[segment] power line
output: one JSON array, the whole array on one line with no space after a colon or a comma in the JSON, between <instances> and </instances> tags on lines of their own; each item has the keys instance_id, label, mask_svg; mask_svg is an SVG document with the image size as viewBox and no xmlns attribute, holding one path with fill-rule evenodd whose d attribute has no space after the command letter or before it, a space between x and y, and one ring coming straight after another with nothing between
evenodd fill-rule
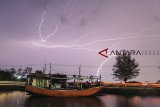
<instances>
[{"instance_id":1,"label":"power line","mask_svg":"<svg viewBox=\"0 0 160 107\"><path fill-rule=\"evenodd\" d=\"M18 64L16 65L0 65L0 67L20 67L24 66L26 67L30 67L33 66L31 67L36 66L46 66L44 65L46 64ZM79 67L80 65L73 65L61 64L51 64L52 65L52 66L56 66L59 67L57 66L62 67ZM80 66L84 68L96 68L100 66L90 65L82 65ZM143 65L138 67L147 67L150 68L148 67L155 68L160 68L160 66L150 65ZM104 66L101 68L107 68L110 67L108 68L112 67L114 67L110 65L108 66ZM47 66L49 66L50 64L48 64L45 65Z\"/></svg>"}]
</instances>

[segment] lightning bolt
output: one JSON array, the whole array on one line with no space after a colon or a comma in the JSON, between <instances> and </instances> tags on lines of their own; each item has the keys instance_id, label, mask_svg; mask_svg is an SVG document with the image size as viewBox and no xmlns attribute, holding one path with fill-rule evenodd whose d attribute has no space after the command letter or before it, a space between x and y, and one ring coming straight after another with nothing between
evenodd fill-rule
<instances>
[{"instance_id":1,"label":"lightning bolt","mask_svg":"<svg viewBox=\"0 0 160 107\"><path fill-rule=\"evenodd\" d=\"M68 4L66 5L64 9L63 14L66 14L66 12L72 3L73 0L70 0Z\"/></svg>"},{"instance_id":2,"label":"lightning bolt","mask_svg":"<svg viewBox=\"0 0 160 107\"><path fill-rule=\"evenodd\" d=\"M95 52L98 52L98 50L95 50L87 48L82 48L85 46L91 45L101 42L111 41L122 40L132 39L139 38L145 38L150 36L145 36L143 33L155 27L157 24L152 26L148 28L143 29L139 34L136 34L132 33L132 34L128 34L122 35L122 37L106 39L101 39L88 42L83 44L78 45L74 44L78 42L81 40L82 40L82 39L95 34L97 32L93 32L83 35L82 35L78 38L77 39L70 42L64 45L58 45L54 44L50 45L47 45L46 42L49 38L55 36L58 30L59 30L59 26L60 24L57 19L57 23L54 30L52 31L54 32L52 32L46 36L47 37L42 36L42 26L44 22L44 16L45 18L47 7L42 14L41 20L39 25L38 30L40 41L44 42L42 43L44 44L34 42L30 42L33 44L40 47L51 48L66 48L76 50L83 50ZM99 74L101 69L106 62L114 56L111 56L107 59L106 59L100 63L100 64L97 70L97 77ZM67 14L66 13L68 9L71 5L73 1L74 0L70 0L70 1L66 6L64 9L63 14ZM133 35L135 36L134 37L132 36ZM136 36L137 35L136 37L135 34Z\"/></svg>"},{"instance_id":3,"label":"lightning bolt","mask_svg":"<svg viewBox=\"0 0 160 107\"><path fill-rule=\"evenodd\" d=\"M57 48L66 48L76 50L83 50L95 52L98 52L98 50L95 50L87 48L78 48L70 46L64 45L49 45L51 46L44 44L39 44L34 42L30 42L33 44L40 47L50 48L54 48L52 49Z\"/></svg>"},{"instance_id":4,"label":"lightning bolt","mask_svg":"<svg viewBox=\"0 0 160 107\"><path fill-rule=\"evenodd\" d=\"M82 39L95 34L95 33L99 31L95 31L93 32L92 32L82 35L77 39L66 44L69 45L73 44L81 40Z\"/></svg>"},{"instance_id":5,"label":"lightning bolt","mask_svg":"<svg viewBox=\"0 0 160 107\"><path fill-rule=\"evenodd\" d=\"M51 36L53 36L57 33L58 29L58 28L60 24L57 20L57 22L56 26L53 32L49 34L44 38L43 36L42 38L42 29L41 31L42 27L42 26L44 22L44 18L46 14L47 6L42 14L41 20L38 28L39 38L40 36L40 42L41 40L44 44Z\"/></svg>"},{"instance_id":6,"label":"lightning bolt","mask_svg":"<svg viewBox=\"0 0 160 107\"><path fill-rule=\"evenodd\" d=\"M55 35L57 33L58 29L60 23L57 23L57 24L54 31L52 33L48 34L46 38L45 39L46 42L50 37Z\"/></svg>"},{"instance_id":7,"label":"lightning bolt","mask_svg":"<svg viewBox=\"0 0 160 107\"><path fill-rule=\"evenodd\" d=\"M38 29L39 36L41 41L44 42L45 42L45 39L43 39L42 34L42 30L41 32L42 25L44 22L44 17L46 13L46 9L45 9L42 15L40 23Z\"/></svg>"},{"instance_id":8,"label":"lightning bolt","mask_svg":"<svg viewBox=\"0 0 160 107\"><path fill-rule=\"evenodd\" d=\"M82 46L84 46L97 43L100 42L112 41L119 40L124 40L138 38L147 37L145 36L133 36L135 37L130 37L116 38L102 40L98 40L91 42L85 43L87 44L75 45L53 45L39 44L34 42L30 42L33 44L37 46L49 48L67 48L77 50L86 50L91 51L98 52L98 50L95 50L87 48L83 48ZM76 40L71 43L79 41L80 39L80 38ZM84 37L83 35L81 38Z\"/></svg>"},{"instance_id":9,"label":"lightning bolt","mask_svg":"<svg viewBox=\"0 0 160 107\"><path fill-rule=\"evenodd\" d=\"M89 42L85 43L86 44L76 45L71 45L74 47L80 47L89 45L94 44L100 42L112 41L121 40L133 39L137 38L150 37L148 36L136 36L132 37L134 36L128 37L124 36L126 37L121 37L108 39L102 39ZM142 34L131 34L134 35L144 35ZM127 33L127 35L128 35L128 34Z\"/></svg>"},{"instance_id":10,"label":"lightning bolt","mask_svg":"<svg viewBox=\"0 0 160 107\"><path fill-rule=\"evenodd\" d=\"M110 56L100 63L100 64L97 70L97 74L95 75L99 76L100 72L100 71L105 63L108 61L110 61L108 60L115 56L117 55L112 55ZM121 44L119 43L115 43L117 44L113 44L110 48L116 47L114 46ZM109 52L109 54L110 54L110 53Z\"/></svg>"},{"instance_id":11,"label":"lightning bolt","mask_svg":"<svg viewBox=\"0 0 160 107\"><path fill-rule=\"evenodd\" d=\"M145 35L143 33L154 28L155 27L160 24L159 22L158 24L154 24L149 27L145 28L142 30L141 30L139 34L135 34L137 35ZM112 56L108 58L101 62L97 70L97 76L99 76L100 71L103 66L108 60L114 56L116 55L112 55ZM113 40L117 40L122 38L116 38L114 39L110 39ZM91 42L87 44L83 44L86 45L94 43L95 42ZM136 35L134 34L126 34L129 35ZM142 36L138 36L140 37ZM100 39L99 41L101 41ZM143 36L143 37L144 37L145 36ZM103 40L102 41L103 43ZM120 43L119 42L119 44L120 44Z\"/></svg>"}]
</instances>

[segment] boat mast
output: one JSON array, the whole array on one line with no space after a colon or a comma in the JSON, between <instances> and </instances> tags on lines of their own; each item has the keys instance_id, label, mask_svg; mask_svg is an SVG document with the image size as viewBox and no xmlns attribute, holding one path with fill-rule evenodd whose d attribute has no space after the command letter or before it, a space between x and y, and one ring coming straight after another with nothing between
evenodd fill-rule
<instances>
[{"instance_id":1,"label":"boat mast","mask_svg":"<svg viewBox=\"0 0 160 107\"><path fill-rule=\"evenodd\" d=\"M81 71L81 64L79 67L79 77L80 85L80 89L82 89L82 84Z\"/></svg>"},{"instance_id":2,"label":"boat mast","mask_svg":"<svg viewBox=\"0 0 160 107\"><path fill-rule=\"evenodd\" d=\"M50 79L49 85L49 89L51 89L51 83L52 79L51 70L51 62L50 65L50 69L49 73Z\"/></svg>"},{"instance_id":3,"label":"boat mast","mask_svg":"<svg viewBox=\"0 0 160 107\"><path fill-rule=\"evenodd\" d=\"M79 67L79 77L81 74L81 64Z\"/></svg>"},{"instance_id":4,"label":"boat mast","mask_svg":"<svg viewBox=\"0 0 160 107\"><path fill-rule=\"evenodd\" d=\"M29 74L33 73L32 72L32 64L31 67L29 71Z\"/></svg>"},{"instance_id":5,"label":"boat mast","mask_svg":"<svg viewBox=\"0 0 160 107\"><path fill-rule=\"evenodd\" d=\"M45 62L44 73L45 75L46 72L46 64Z\"/></svg>"}]
</instances>

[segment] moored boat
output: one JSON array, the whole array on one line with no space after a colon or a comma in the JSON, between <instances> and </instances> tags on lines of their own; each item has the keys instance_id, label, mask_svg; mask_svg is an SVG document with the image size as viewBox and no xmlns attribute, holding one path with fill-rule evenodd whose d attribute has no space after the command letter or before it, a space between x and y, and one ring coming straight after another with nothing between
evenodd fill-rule
<instances>
[{"instance_id":1,"label":"moored boat","mask_svg":"<svg viewBox=\"0 0 160 107\"><path fill-rule=\"evenodd\" d=\"M48 96L61 97L76 97L89 96L96 95L96 93L100 91L102 88L103 87L94 87L86 89L78 90L74 89L76 90L54 90L41 88L29 85L26 85L26 91L32 95L44 96Z\"/></svg>"},{"instance_id":2,"label":"moored boat","mask_svg":"<svg viewBox=\"0 0 160 107\"><path fill-rule=\"evenodd\" d=\"M63 97L74 97L91 96L96 95L102 88L101 76L89 76L73 75L55 74L40 74L32 73L28 75L28 81L25 87L26 92L33 96L37 95L40 96L46 96ZM84 81L87 80L89 81Z\"/></svg>"}]
</instances>

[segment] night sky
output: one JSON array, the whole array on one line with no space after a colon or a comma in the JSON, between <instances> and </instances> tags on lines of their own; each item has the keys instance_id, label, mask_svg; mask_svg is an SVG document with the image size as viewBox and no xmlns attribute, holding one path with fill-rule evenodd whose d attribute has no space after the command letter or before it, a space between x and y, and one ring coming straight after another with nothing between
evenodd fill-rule
<instances>
[{"instance_id":1,"label":"night sky","mask_svg":"<svg viewBox=\"0 0 160 107\"><path fill-rule=\"evenodd\" d=\"M82 73L96 75L98 68L104 60L107 60L103 63L100 73L105 81L113 81L112 72L113 74L112 67L115 62L115 57L108 59L99 55L98 52L106 48L110 50L119 50L123 49L134 50L160 50L159 45L160 47L160 0L0 0L0 66L5 67L2 65L14 65L37 64L42 64L47 63L67 65L79 65L72 68L54 67L53 72L60 73L64 73L68 72L73 74L78 73L78 66L82 65ZM154 82L160 79L160 69L157 67L160 66L160 55L148 55L144 56L134 56L139 64L141 69L140 72L140 76L133 80L142 81L150 80L150 82Z\"/></svg>"}]
</instances>

